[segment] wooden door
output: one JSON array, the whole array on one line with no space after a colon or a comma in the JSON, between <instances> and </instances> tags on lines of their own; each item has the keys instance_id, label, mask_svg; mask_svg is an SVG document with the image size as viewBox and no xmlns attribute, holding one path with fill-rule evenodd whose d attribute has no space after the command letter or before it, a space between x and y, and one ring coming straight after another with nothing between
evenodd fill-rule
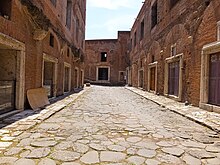
<instances>
[{"instance_id":1,"label":"wooden door","mask_svg":"<svg viewBox=\"0 0 220 165\"><path fill-rule=\"evenodd\" d=\"M168 94L171 95L178 96L179 92L179 61L171 63L169 65L169 72L168 75L169 73L168 77L169 75L168 82Z\"/></svg>"}]
</instances>

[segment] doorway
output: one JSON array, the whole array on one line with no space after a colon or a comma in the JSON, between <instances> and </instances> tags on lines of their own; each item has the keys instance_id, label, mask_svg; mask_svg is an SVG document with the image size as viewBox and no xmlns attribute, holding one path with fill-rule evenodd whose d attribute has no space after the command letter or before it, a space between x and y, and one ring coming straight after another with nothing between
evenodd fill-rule
<instances>
[{"instance_id":1,"label":"doorway","mask_svg":"<svg viewBox=\"0 0 220 165\"><path fill-rule=\"evenodd\" d=\"M109 68L98 68L98 80L103 80L108 81L109 79Z\"/></svg>"}]
</instances>

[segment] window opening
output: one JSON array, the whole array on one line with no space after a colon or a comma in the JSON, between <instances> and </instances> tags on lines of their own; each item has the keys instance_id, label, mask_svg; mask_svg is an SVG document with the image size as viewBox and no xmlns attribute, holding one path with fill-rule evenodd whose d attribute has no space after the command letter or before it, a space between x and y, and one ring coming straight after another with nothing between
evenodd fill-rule
<instances>
[{"instance_id":1,"label":"window opening","mask_svg":"<svg viewBox=\"0 0 220 165\"><path fill-rule=\"evenodd\" d=\"M0 16L1 16L7 19L10 19L11 15L12 1L13 0L0 0Z\"/></svg>"},{"instance_id":2,"label":"window opening","mask_svg":"<svg viewBox=\"0 0 220 165\"><path fill-rule=\"evenodd\" d=\"M151 29L152 27L153 29L154 25L155 27L158 22L158 9L157 0L153 5L151 9Z\"/></svg>"},{"instance_id":3,"label":"window opening","mask_svg":"<svg viewBox=\"0 0 220 165\"><path fill-rule=\"evenodd\" d=\"M101 52L101 62L106 62L107 60L107 52Z\"/></svg>"}]
</instances>

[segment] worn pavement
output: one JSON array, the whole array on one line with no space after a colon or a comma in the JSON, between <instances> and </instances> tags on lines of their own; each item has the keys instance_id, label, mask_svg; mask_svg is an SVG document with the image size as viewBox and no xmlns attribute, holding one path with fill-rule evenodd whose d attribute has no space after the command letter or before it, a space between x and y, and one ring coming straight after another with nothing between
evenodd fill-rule
<instances>
[{"instance_id":1,"label":"worn pavement","mask_svg":"<svg viewBox=\"0 0 220 165\"><path fill-rule=\"evenodd\" d=\"M41 112L14 122L14 123L0 129L0 164L33 165L31 164L48 165L60 164L67 165L93 164L110 165L140 165L144 164L151 165L182 165L186 164L195 165L203 164L220 165L220 135L216 132L207 127L201 125L169 110L153 102L122 87L107 87L93 86L77 97L71 96L63 100ZM13 120L16 116L6 120Z\"/></svg>"}]
</instances>

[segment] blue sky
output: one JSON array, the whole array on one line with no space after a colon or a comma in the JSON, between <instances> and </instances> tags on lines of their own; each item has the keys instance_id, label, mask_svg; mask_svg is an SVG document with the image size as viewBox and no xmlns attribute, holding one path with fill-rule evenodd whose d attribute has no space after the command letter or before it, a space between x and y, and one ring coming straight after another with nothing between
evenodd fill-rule
<instances>
[{"instance_id":1,"label":"blue sky","mask_svg":"<svg viewBox=\"0 0 220 165\"><path fill-rule=\"evenodd\" d=\"M87 6L86 35L86 39L112 39L117 38L117 31L124 30L130 30L141 7L144 0L87 0Z\"/></svg>"}]
</instances>

